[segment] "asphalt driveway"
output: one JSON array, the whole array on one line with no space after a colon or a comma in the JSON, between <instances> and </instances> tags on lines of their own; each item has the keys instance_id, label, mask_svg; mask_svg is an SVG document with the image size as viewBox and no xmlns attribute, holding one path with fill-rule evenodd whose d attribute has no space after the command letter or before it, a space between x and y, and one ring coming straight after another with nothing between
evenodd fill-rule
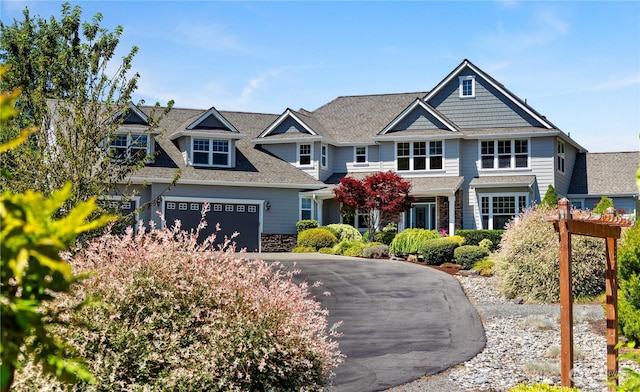
<instances>
[{"instance_id":1,"label":"asphalt driveway","mask_svg":"<svg viewBox=\"0 0 640 392\"><path fill-rule=\"evenodd\" d=\"M339 339L340 349L346 356L345 362L338 367L330 391L378 391L415 380L423 376L437 373L473 357L483 349L486 341L479 315L469 302L456 279L442 272L426 267L398 261L374 260L317 254L250 253L249 256L271 261L279 260L287 267L297 262L296 268L302 271L296 280L310 282L321 281L324 285L311 291L330 313L329 324L344 321L339 331L344 335ZM331 296L321 295L325 291L331 291Z\"/></svg>"}]
</instances>

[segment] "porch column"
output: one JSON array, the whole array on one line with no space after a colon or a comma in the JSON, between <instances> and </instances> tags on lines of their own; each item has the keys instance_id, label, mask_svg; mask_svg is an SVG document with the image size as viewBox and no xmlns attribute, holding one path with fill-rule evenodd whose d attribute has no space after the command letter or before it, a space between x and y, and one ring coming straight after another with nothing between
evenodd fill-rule
<instances>
[{"instance_id":1,"label":"porch column","mask_svg":"<svg viewBox=\"0 0 640 392\"><path fill-rule=\"evenodd\" d=\"M450 236L454 235L455 231L455 203L456 197L455 199L455 194L448 196L448 200L449 212L448 214L449 218L449 234Z\"/></svg>"},{"instance_id":2,"label":"porch column","mask_svg":"<svg viewBox=\"0 0 640 392\"><path fill-rule=\"evenodd\" d=\"M318 222L318 227L323 226L323 200L321 199L315 199L314 197L317 206L316 209L317 214L316 218Z\"/></svg>"}]
</instances>

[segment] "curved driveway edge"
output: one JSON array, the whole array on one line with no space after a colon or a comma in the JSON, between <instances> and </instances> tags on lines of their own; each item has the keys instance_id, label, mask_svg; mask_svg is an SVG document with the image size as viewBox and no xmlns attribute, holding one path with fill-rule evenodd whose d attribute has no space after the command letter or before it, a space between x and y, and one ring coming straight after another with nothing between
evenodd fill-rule
<instances>
[{"instance_id":1,"label":"curved driveway edge","mask_svg":"<svg viewBox=\"0 0 640 392\"><path fill-rule=\"evenodd\" d=\"M295 281L322 282L322 286L311 291L318 301L329 310L329 325L343 320L339 330L344 335L338 339L341 352L346 355L346 361L336 369L330 391L377 391L410 382L423 376L437 373L472 358L484 348L486 341L482 324L477 312L467 299L457 279L435 269L398 261L376 260L319 254L263 253L248 253L246 256L270 261L278 260L288 268L297 263L295 268L301 270ZM322 295L329 290L330 296Z\"/></svg>"}]
</instances>

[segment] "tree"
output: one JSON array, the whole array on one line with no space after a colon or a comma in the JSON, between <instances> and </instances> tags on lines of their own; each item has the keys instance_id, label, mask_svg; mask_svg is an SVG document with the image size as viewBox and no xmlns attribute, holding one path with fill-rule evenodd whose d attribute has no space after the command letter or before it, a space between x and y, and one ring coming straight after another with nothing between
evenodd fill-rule
<instances>
[{"instance_id":1,"label":"tree","mask_svg":"<svg viewBox=\"0 0 640 392\"><path fill-rule=\"evenodd\" d=\"M0 391L10 391L15 372L26 359L34 359L44 371L65 380L80 380L92 381L94 377L77 361L68 357L69 349L62 338L52 333L48 327L59 321L57 315L43 310L42 306L55 298L57 294L68 292L72 283L78 278L72 274L70 265L62 259L60 253L74 243L77 235L101 227L113 217L106 215L94 220L87 219L95 207L95 199L81 203L58 219L53 218L69 196L71 185L67 184L62 190L53 192L49 199L40 194L29 190L23 194L6 191L0 194L0 218L2 222L0 234L0 269L1 273L0 298L1 324L0 361ZM0 93L0 123L5 123L15 112L13 107L17 93ZM4 154L26 139L28 131L15 142L0 145L0 153ZM0 76L5 71L0 68Z\"/></svg>"},{"instance_id":2,"label":"tree","mask_svg":"<svg viewBox=\"0 0 640 392\"><path fill-rule=\"evenodd\" d=\"M379 225L381 213L388 213L397 214L409 210L415 199L409 195L411 188L411 184L393 171L387 171L370 175L361 180L348 176L341 179L339 185L333 190L335 199L346 207L356 212L364 215L368 227L369 241L373 238L375 232Z\"/></svg>"},{"instance_id":3,"label":"tree","mask_svg":"<svg viewBox=\"0 0 640 392\"><path fill-rule=\"evenodd\" d=\"M0 164L4 172L11 174L1 182L2 188L21 193L31 188L48 196L68 182L72 183L72 189L66 204L66 211L79 202L94 196L102 196L118 190L118 184L127 183L127 177L151 158L142 154L129 154L114 161L109 145L118 132L131 107L133 93L137 87L139 74L131 72L133 58L138 49L134 46L115 69L110 66L123 30L120 25L111 32L100 26L102 15L97 13L90 22L81 21L81 9L64 3L60 20L31 17L27 7L24 11L24 20L10 25L0 24L0 63L9 67L0 85L0 91L22 90L15 104L19 114L8 124L3 125L1 131L3 142L15 137L24 127L39 126L38 130L23 144L6 155ZM159 103L150 112L148 126L142 131L151 140L161 118L173 105L170 101L162 113Z\"/></svg>"},{"instance_id":4,"label":"tree","mask_svg":"<svg viewBox=\"0 0 640 392\"><path fill-rule=\"evenodd\" d=\"M608 208L615 208L613 201L608 197L606 196L602 196L600 201L598 202L593 211L594 213L601 214L605 213Z\"/></svg>"},{"instance_id":5,"label":"tree","mask_svg":"<svg viewBox=\"0 0 640 392\"><path fill-rule=\"evenodd\" d=\"M558 197L555 188L550 184L540 204L541 209L542 208L546 208L551 209L556 208L558 201Z\"/></svg>"}]
</instances>

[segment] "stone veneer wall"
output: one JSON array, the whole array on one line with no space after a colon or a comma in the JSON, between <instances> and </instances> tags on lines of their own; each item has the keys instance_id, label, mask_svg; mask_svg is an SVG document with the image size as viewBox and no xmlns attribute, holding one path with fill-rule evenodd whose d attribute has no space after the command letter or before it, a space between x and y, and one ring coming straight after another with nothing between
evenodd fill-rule
<instances>
[{"instance_id":1,"label":"stone veneer wall","mask_svg":"<svg viewBox=\"0 0 640 392\"><path fill-rule=\"evenodd\" d=\"M290 252L295 246L297 242L297 234L261 234L261 252Z\"/></svg>"},{"instance_id":2,"label":"stone veneer wall","mask_svg":"<svg viewBox=\"0 0 640 392\"><path fill-rule=\"evenodd\" d=\"M448 196L437 196L437 213L438 231L442 230L446 230L448 233L449 225L449 209L447 204L448 200ZM454 225L456 230L462 229L462 204L463 200L462 190L458 190L455 195L455 221Z\"/></svg>"}]
</instances>

